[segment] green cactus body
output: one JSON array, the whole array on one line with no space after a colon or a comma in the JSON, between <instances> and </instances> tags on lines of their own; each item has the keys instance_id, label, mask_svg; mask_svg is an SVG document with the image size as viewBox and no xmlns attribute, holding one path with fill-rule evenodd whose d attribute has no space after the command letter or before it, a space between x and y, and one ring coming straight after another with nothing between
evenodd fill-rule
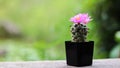
<instances>
[{"instance_id":1,"label":"green cactus body","mask_svg":"<svg viewBox=\"0 0 120 68\"><path fill-rule=\"evenodd\" d=\"M86 40L87 33L88 31L88 27L87 29L86 25L81 24L77 23L78 24L73 24L71 27L72 38L72 42L85 42Z\"/></svg>"}]
</instances>

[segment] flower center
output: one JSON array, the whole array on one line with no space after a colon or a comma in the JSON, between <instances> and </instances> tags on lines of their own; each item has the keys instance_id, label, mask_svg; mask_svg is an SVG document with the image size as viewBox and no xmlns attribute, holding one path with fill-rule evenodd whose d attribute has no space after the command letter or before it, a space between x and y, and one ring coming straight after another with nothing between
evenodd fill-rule
<instances>
[{"instance_id":1,"label":"flower center","mask_svg":"<svg viewBox=\"0 0 120 68\"><path fill-rule=\"evenodd\" d=\"M76 17L76 20L80 20L80 17Z\"/></svg>"}]
</instances>

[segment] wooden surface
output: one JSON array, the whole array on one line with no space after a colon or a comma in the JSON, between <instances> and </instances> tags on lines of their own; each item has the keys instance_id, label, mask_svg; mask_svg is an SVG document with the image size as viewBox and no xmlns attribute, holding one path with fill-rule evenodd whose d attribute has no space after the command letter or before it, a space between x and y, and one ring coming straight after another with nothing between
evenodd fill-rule
<instances>
[{"instance_id":1,"label":"wooden surface","mask_svg":"<svg viewBox=\"0 0 120 68\"><path fill-rule=\"evenodd\" d=\"M56 61L35 61L21 62L0 62L0 68L80 68L78 67L68 66L66 65L66 61L62 60L58 60ZM92 66L80 67L81 68L120 68L120 59L101 59L97 60L94 60L93 65Z\"/></svg>"}]
</instances>

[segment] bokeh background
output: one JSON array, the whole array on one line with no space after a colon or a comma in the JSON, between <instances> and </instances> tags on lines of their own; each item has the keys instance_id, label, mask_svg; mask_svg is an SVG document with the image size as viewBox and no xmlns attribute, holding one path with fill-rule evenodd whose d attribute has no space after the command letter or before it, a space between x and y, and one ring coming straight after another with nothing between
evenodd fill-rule
<instances>
[{"instance_id":1,"label":"bokeh background","mask_svg":"<svg viewBox=\"0 0 120 68\"><path fill-rule=\"evenodd\" d=\"M70 0L0 0L0 61L26 61L47 60L65 60L65 54L64 41L69 40L71 40L70 27L71 23L72 24L69 20L71 17L79 13L89 13L89 14L93 19L87 26L90 28L89 33L87 40L91 40L95 41L94 57L95 59L110 58L120 58L120 6L120 0Z\"/></svg>"}]
</instances>

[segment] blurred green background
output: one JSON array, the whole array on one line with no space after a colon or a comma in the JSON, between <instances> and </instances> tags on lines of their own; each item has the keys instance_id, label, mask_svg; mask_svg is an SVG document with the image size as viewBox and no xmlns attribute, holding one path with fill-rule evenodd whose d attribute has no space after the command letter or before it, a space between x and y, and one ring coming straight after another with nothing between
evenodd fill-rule
<instances>
[{"instance_id":1,"label":"blurred green background","mask_svg":"<svg viewBox=\"0 0 120 68\"><path fill-rule=\"evenodd\" d=\"M87 40L91 40L95 41L94 57L95 59L108 58L120 58L120 12L120 6L119 8L120 1L118 0L68 0L19 0L0 0L0 61L26 61L47 60L65 60L65 54L64 41L69 40L71 40L70 27L71 23L72 24L69 20L71 17L79 13L89 13L89 15L91 15L93 19L87 26L90 28Z\"/></svg>"}]
</instances>

